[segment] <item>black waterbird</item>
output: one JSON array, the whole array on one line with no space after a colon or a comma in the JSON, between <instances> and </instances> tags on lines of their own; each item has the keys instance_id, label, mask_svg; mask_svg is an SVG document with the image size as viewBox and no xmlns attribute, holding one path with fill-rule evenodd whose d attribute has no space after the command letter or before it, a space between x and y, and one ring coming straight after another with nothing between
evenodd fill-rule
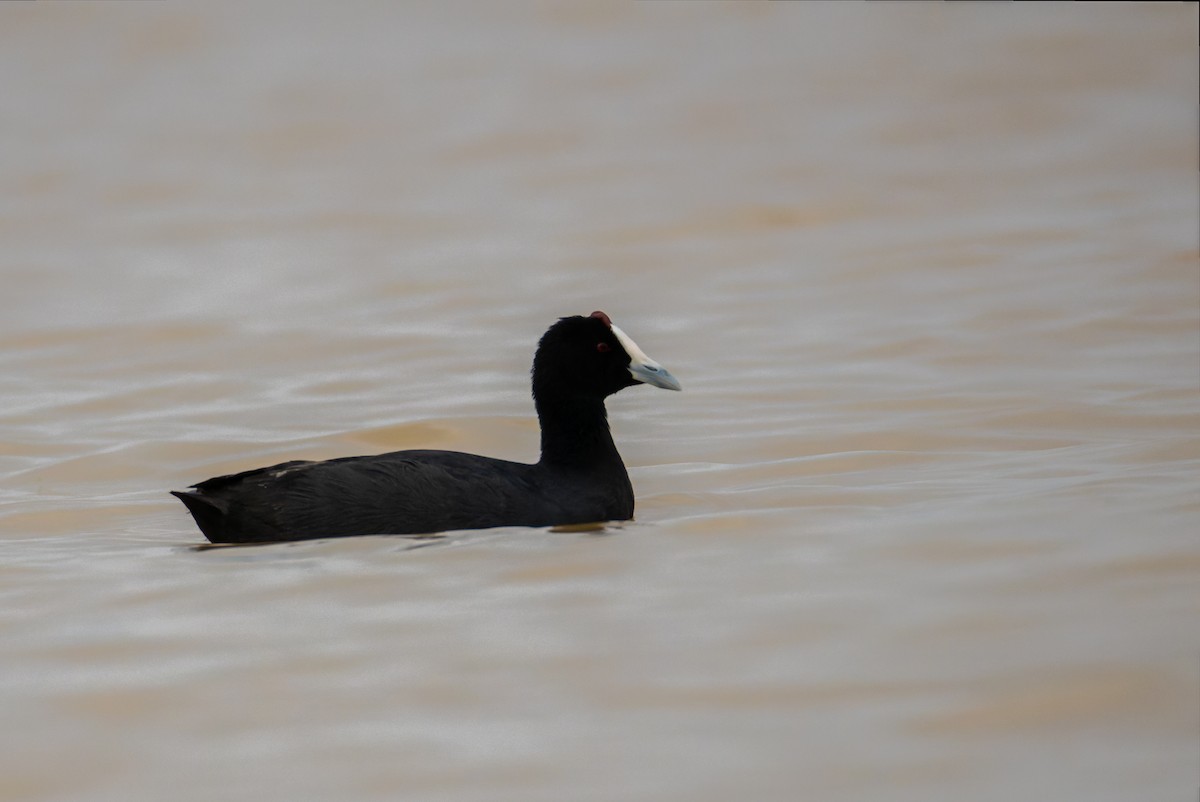
<instances>
[{"instance_id":1,"label":"black waterbird","mask_svg":"<svg viewBox=\"0 0 1200 802\"><path fill-rule=\"evenodd\" d=\"M681 385L668 371L647 356L605 313L597 311L590 315L561 318L541 337L532 366L532 390L541 429L541 456L533 465L452 451L416 450L316 461L295 461L205 480L187 491L172 491L188 508L202 532L213 543L273 542L373 534L419 534L503 526L548 526L632 519L635 501L627 471L612 439L606 417L605 398L636 383L679 391Z\"/></svg>"}]
</instances>

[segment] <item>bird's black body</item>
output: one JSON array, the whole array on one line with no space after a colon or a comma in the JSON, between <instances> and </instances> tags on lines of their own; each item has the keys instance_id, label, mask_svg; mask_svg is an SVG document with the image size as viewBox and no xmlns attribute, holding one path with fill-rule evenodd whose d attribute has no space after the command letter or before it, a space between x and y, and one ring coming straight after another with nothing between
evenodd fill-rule
<instances>
[{"instance_id":1,"label":"bird's black body","mask_svg":"<svg viewBox=\"0 0 1200 802\"><path fill-rule=\"evenodd\" d=\"M422 534L448 530L510 526L541 526L629 519L634 515L634 496L626 469L611 437L603 399L627 386L644 382L672 389L680 388L671 375L643 354L602 312L588 317L563 318L541 340L533 365L533 391L541 428L541 460L526 464L459 452L415 450L315 462L297 461L206 480L188 491L174 493L188 508L205 536L214 543L267 542L373 534Z\"/></svg>"}]
</instances>

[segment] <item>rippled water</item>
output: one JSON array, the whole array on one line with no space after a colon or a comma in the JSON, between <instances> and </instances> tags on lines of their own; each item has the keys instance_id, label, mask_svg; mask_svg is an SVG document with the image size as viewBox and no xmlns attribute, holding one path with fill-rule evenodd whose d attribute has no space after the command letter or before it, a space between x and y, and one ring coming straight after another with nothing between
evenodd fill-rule
<instances>
[{"instance_id":1,"label":"rippled water","mask_svg":"<svg viewBox=\"0 0 1200 802\"><path fill-rule=\"evenodd\" d=\"M847 800L1188 799L1200 783L1200 275L1197 246L1196 5L879 4L335 5L59 3L0 7L0 204L0 478L0 799ZM685 383L681 395L636 388L612 398L608 412L638 494L638 520L597 533L497 529L422 540L380 537L210 550L168 488L271 462L418 447L454 448L531 461L538 445L526 377L535 340L557 316L603 309Z\"/></svg>"}]
</instances>

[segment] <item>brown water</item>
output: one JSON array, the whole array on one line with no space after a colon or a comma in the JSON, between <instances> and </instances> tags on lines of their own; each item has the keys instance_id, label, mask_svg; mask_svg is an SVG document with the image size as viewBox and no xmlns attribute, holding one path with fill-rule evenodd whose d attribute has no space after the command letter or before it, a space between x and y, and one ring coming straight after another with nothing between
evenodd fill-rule
<instances>
[{"instance_id":1,"label":"brown water","mask_svg":"<svg viewBox=\"0 0 1200 802\"><path fill-rule=\"evenodd\" d=\"M7 800L1194 800L1200 777L1200 285L1197 246L1197 13L1195 4L483 4L470 6L60 3L0 7L0 184L0 343L0 798ZM441 446L529 461L538 445L526 377L535 340L557 316L603 309L685 383L681 395L635 388L612 399L609 414L639 497L637 521L596 533L498 529L423 540L378 537L198 552L201 536L167 491L220 472L292 459Z\"/></svg>"}]
</instances>

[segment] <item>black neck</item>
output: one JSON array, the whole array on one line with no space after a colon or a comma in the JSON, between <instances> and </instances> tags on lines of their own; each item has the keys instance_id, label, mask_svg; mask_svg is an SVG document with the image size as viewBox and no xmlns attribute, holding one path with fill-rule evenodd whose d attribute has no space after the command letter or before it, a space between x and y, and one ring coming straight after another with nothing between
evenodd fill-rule
<instances>
[{"instance_id":1,"label":"black neck","mask_svg":"<svg viewBox=\"0 0 1200 802\"><path fill-rule=\"evenodd\" d=\"M541 428L541 455L540 464L564 467L580 467L593 471L616 467L624 468L610 433L603 399L584 396L536 398L535 402Z\"/></svg>"}]
</instances>

